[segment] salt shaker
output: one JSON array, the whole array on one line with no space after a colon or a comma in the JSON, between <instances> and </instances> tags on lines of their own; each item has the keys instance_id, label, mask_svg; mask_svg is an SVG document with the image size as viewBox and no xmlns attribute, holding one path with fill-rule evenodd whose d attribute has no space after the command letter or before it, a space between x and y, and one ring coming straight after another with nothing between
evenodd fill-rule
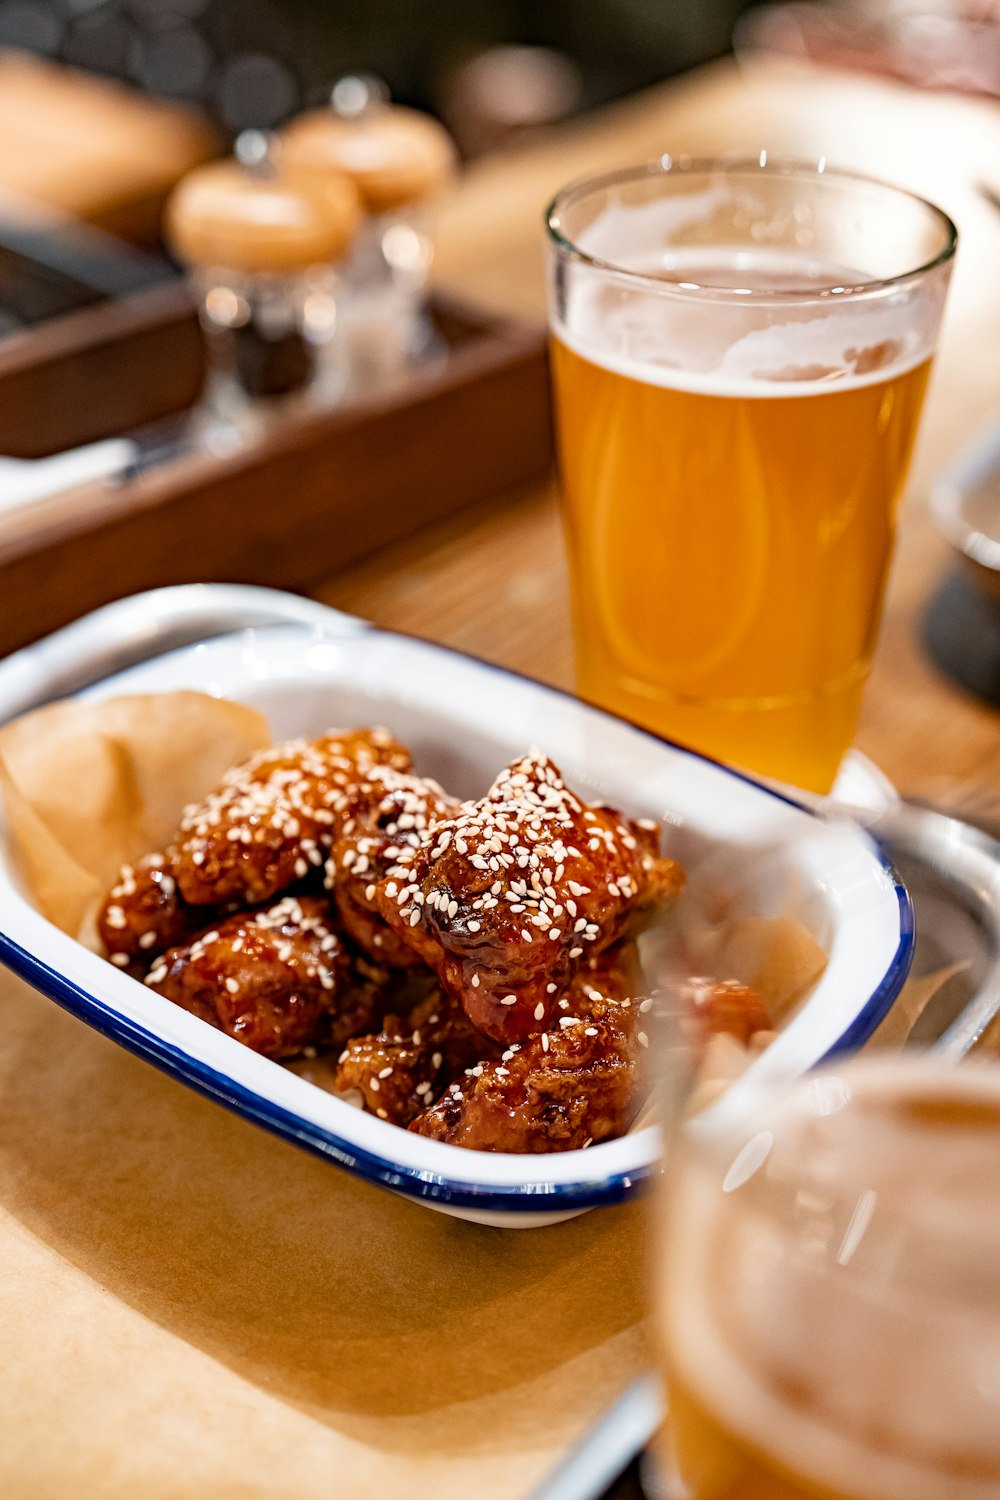
<instances>
[{"instance_id":1,"label":"salt shaker","mask_svg":"<svg viewBox=\"0 0 1000 1500\"><path fill-rule=\"evenodd\" d=\"M166 237L174 253L188 269L208 343L209 375L199 416L206 440L250 439L265 430L294 404L335 401L347 379L344 361L335 354L340 345L338 269L357 232L361 217L358 193L348 178L331 172L321 179L291 174L281 166L273 137L249 130L238 138L234 159L212 162L193 171L176 188L167 206Z\"/></svg>"},{"instance_id":2,"label":"salt shaker","mask_svg":"<svg viewBox=\"0 0 1000 1500\"><path fill-rule=\"evenodd\" d=\"M374 77L360 75L341 78L332 90L330 107L307 112L286 125L281 138L288 166L322 177L343 172L358 188L365 216L346 269L347 293L344 303L344 326L355 384L363 390L402 373L427 353L435 340L426 310L427 289L433 252L427 228L430 204L454 171L455 151L448 133L436 120L418 111L390 104L385 86Z\"/></svg>"}]
</instances>

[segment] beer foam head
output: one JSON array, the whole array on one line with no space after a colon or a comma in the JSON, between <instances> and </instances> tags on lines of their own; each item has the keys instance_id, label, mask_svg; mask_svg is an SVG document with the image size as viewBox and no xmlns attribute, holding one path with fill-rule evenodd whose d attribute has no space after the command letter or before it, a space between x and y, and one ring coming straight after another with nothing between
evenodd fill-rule
<instances>
[{"instance_id":1,"label":"beer foam head","mask_svg":"<svg viewBox=\"0 0 1000 1500\"><path fill-rule=\"evenodd\" d=\"M861 1500L992 1500L1000 1493L1000 1218L995 1194L1000 1143L1000 1069L945 1075L913 1064L850 1064L840 1074L806 1080L784 1106L761 1117L733 1151L688 1152L671 1206L666 1337L672 1373L733 1436L806 1481Z\"/></svg>"},{"instance_id":2,"label":"beer foam head","mask_svg":"<svg viewBox=\"0 0 1000 1500\"><path fill-rule=\"evenodd\" d=\"M570 265L565 271L553 318L556 335L582 357L637 381L729 397L814 395L887 380L926 360L932 354L944 289L943 284L919 282L888 289L871 283L863 271L827 263L790 251L726 248L668 250L630 255L625 273ZM600 220L581 240L581 248L602 258L612 237Z\"/></svg>"}]
</instances>

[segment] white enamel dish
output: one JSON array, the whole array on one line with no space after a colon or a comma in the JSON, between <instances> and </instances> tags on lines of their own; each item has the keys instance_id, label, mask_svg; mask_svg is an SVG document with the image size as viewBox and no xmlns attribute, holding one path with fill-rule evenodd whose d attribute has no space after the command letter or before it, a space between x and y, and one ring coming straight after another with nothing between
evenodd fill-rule
<instances>
[{"instance_id":1,"label":"white enamel dish","mask_svg":"<svg viewBox=\"0 0 1000 1500\"><path fill-rule=\"evenodd\" d=\"M913 913L907 893L868 834L847 825L828 825L776 792L552 689L432 644L386 632L308 601L259 589L196 585L141 595L108 607L0 663L0 722L55 697L82 691L95 697L190 688L252 704L268 715L275 738L317 734L333 725L385 724L413 749L416 766L462 796L480 795L506 760L537 743L582 793L665 823L668 850L685 862L711 841L745 847L778 838L785 867L763 879L753 898L760 912L776 911L790 882L800 892L799 911L830 957L827 971L806 1003L750 1071L759 1080L809 1069L825 1057L860 1045L884 1016L906 978L913 947ZM58 1003L114 1040L246 1117L358 1174L442 1211L494 1225L530 1227L624 1199L657 1167L657 1136L652 1127L583 1151L543 1156L489 1155L426 1140L362 1112L172 1005L54 928L37 912L18 878L5 830L0 825L0 960Z\"/></svg>"}]
</instances>

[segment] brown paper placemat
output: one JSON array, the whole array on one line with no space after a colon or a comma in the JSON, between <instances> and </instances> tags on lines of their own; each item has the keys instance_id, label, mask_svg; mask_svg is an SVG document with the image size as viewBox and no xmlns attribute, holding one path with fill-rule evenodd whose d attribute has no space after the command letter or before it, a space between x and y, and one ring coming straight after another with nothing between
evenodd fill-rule
<instances>
[{"instance_id":1,"label":"brown paper placemat","mask_svg":"<svg viewBox=\"0 0 1000 1500\"><path fill-rule=\"evenodd\" d=\"M544 1230L503 1232L451 1219L372 1187L238 1119L130 1056L0 969L0 1492L5 1500L176 1500L180 1497L381 1500L431 1495L437 1500L524 1496L642 1365L642 1204L599 1211Z\"/></svg>"}]
</instances>

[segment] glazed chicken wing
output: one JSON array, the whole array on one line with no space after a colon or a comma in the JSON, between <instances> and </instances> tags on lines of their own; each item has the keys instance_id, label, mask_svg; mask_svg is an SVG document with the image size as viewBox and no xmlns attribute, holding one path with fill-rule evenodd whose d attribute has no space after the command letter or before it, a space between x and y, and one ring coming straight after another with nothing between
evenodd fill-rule
<instances>
[{"instance_id":1,"label":"glazed chicken wing","mask_svg":"<svg viewBox=\"0 0 1000 1500\"><path fill-rule=\"evenodd\" d=\"M435 825L414 849L406 849L378 886L374 899L390 926L435 973L444 990L462 1004L474 1026L500 1042L517 1041L545 1026L574 972L590 957L640 930L657 907L675 896L684 879L676 863L658 856L655 825L637 824L605 806L588 806L568 788L553 763L535 752L503 770L484 799L463 804L457 815Z\"/></svg>"},{"instance_id":2,"label":"glazed chicken wing","mask_svg":"<svg viewBox=\"0 0 1000 1500\"><path fill-rule=\"evenodd\" d=\"M386 1016L380 1034L350 1040L340 1058L336 1077L340 1090L357 1089L362 1093L366 1107L378 1116L404 1126L438 1097L447 1083L480 1060L498 1056L500 1048L475 1029L457 1003L436 990L405 1017Z\"/></svg>"},{"instance_id":3,"label":"glazed chicken wing","mask_svg":"<svg viewBox=\"0 0 1000 1500\"><path fill-rule=\"evenodd\" d=\"M111 963L123 968L138 960L147 960L168 948L188 940L205 922L207 913L186 907L179 895L173 869L172 852L150 854L134 863L123 866L116 883L105 898L97 917L98 934Z\"/></svg>"},{"instance_id":4,"label":"glazed chicken wing","mask_svg":"<svg viewBox=\"0 0 1000 1500\"><path fill-rule=\"evenodd\" d=\"M173 868L183 900L194 905L219 905L234 899L247 906L263 902L308 876L311 870L322 867L331 846L345 794L379 764L405 771L410 764L409 752L382 729L332 732L314 741L294 741L266 749L227 773L219 787L203 801L184 810Z\"/></svg>"},{"instance_id":5,"label":"glazed chicken wing","mask_svg":"<svg viewBox=\"0 0 1000 1500\"><path fill-rule=\"evenodd\" d=\"M717 981L710 978L695 977L686 982L684 998L687 1002L697 1037L704 1044L710 1036L724 1033L734 1037L745 1046L756 1033L772 1031L773 1022L759 993L754 989L735 980Z\"/></svg>"},{"instance_id":6,"label":"glazed chicken wing","mask_svg":"<svg viewBox=\"0 0 1000 1500\"><path fill-rule=\"evenodd\" d=\"M635 1005L600 995L589 976L570 990L572 1009L561 1013L545 1031L507 1049L500 1060L478 1064L450 1085L439 1101L414 1119L409 1128L419 1134L470 1149L529 1154L575 1149L623 1134L635 1109ZM583 996L583 983L594 993Z\"/></svg>"},{"instance_id":7,"label":"glazed chicken wing","mask_svg":"<svg viewBox=\"0 0 1000 1500\"><path fill-rule=\"evenodd\" d=\"M287 1057L317 1043L341 1044L346 1038L378 1022L380 986L355 971L333 927L327 902L322 897L287 897L270 908L229 917L191 943L172 948L154 963L145 981L150 988L258 1052L273 1058Z\"/></svg>"},{"instance_id":8,"label":"glazed chicken wing","mask_svg":"<svg viewBox=\"0 0 1000 1500\"><path fill-rule=\"evenodd\" d=\"M376 767L366 779L347 793L343 815L327 866L326 885L333 891L344 930L365 953L393 967L406 968L421 962L415 950L386 923L375 903L378 883L406 850L416 850L429 831L439 822L457 812L460 803L446 795L437 783L385 767Z\"/></svg>"}]
</instances>

